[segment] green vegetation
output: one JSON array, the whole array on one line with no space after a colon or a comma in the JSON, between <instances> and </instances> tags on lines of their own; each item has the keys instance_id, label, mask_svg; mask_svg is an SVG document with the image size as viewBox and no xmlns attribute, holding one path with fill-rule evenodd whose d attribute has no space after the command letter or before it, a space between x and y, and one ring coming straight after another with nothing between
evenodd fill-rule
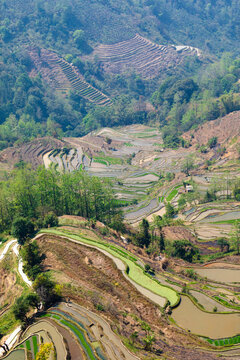
<instances>
[{"instance_id":1,"label":"green vegetation","mask_svg":"<svg viewBox=\"0 0 240 360\"><path fill-rule=\"evenodd\" d=\"M34 235L34 226L33 222L28 219L26 219L22 217L18 217L14 219L12 226L12 235L17 238L19 244L22 245L26 240L28 238Z\"/></svg>"},{"instance_id":2,"label":"green vegetation","mask_svg":"<svg viewBox=\"0 0 240 360\"><path fill-rule=\"evenodd\" d=\"M40 166L36 171L27 167L14 170L8 180L0 183L0 232L10 230L13 217L15 219L12 226L12 232L18 239L21 244L25 242L26 238L32 237L34 228L57 225L56 215L60 215L67 214L83 216L89 219L94 219L102 221L111 227L122 219L116 205L111 183L107 180L92 177L81 171L71 173L61 174L53 169L47 170Z\"/></svg>"},{"instance_id":3,"label":"green vegetation","mask_svg":"<svg viewBox=\"0 0 240 360\"><path fill-rule=\"evenodd\" d=\"M235 221L234 226L234 228L231 234L231 238L230 240L232 245L236 251L238 256L240 252L240 221Z\"/></svg>"},{"instance_id":4,"label":"green vegetation","mask_svg":"<svg viewBox=\"0 0 240 360\"><path fill-rule=\"evenodd\" d=\"M134 281L138 284L155 293L169 300L169 301L172 306L177 304L179 300L177 293L172 289L162 285L150 276L146 274L142 268L136 263L137 259L130 254L117 247L105 242L99 241L95 241L82 236L75 235L68 231L63 231L51 229L52 230L44 230L44 232L55 234L62 236L67 236L80 242L96 246L97 248L104 249L112 255L122 260L129 268L129 272L128 276Z\"/></svg>"},{"instance_id":5,"label":"green vegetation","mask_svg":"<svg viewBox=\"0 0 240 360\"><path fill-rule=\"evenodd\" d=\"M34 280L38 274L42 271L42 261L44 260L45 256L46 255L41 254L39 250L39 248L35 240L34 242L26 243L25 244L21 249L21 253L24 264L23 269L24 271L30 279Z\"/></svg>"},{"instance_id":6,"label":"green vegetation","mask_svg":"<svg viewBox=\"0 0 240 360\"><path fill-rule=\"evenodd\" d=\"M219 296L214 296L214 297L217 301L225 306L236 310L240 310L240 305L238 305L232 302L229 302L223 299Z\"/></svg>"},{"instance_id":7,"label":"green vegetation","mask_svg":"<svg viewBox=\"0 0 240 360\"><path fill-rule=\"evenodd\" d=\"M82 345L83 348L86 352L88 357L92 360L96 360L96 357L95 357L91 348L87 342L83 334L78 328L78 327L69 321L63 319L63 320L60 321L62 324L66 326L73 331L74 335L75 334Z\"/></svg>"},{"instance_id":8,"label":"green vegetation","mask_svg":"<svg viewBox=\"0 0 240 360\"><path fill-rule=\"evenodd\" d=\"M178 189L183 185L178 185L173 188L175 189L172 189L170 193L167 195L166 200L167 202L171 202L176 195L178 194Z\"/></svg>"},{"instance_id":9,"label":"green vegetation","mask_svg":"<svg viewBox=\"0 0 240 360\"><path fill-rule=\"evenodd\" d=\"M220 61L207 67L197 81L190 78L186 79L181 79L174 77L167 78L161 85L158 91L153 94L152 99L153 104L158 108L159 116L165 126L163 130L163 138L165 147L173 147L186 146L185 141L181 142L180 135L182 131L186 131L194 127L203 122L212 120L225 115L233 111L240 109L240 100L238 88L236 81L238 77L237 73L239 70L240 64L239 60L235 60L228 55L224 55ZM186 174L194 164L190 162L184 164L184 169ZM216 145L217 139L212 138L208 146L213 147ZM191 141L188 145L190 147Z\"/></svg>"},{"instance_id":10,"label":"green vegetation","mask_svg":"<svg viewBox=\"0 0 240 360\"><path fill-rule=\"evenodd\" d=\"M181 258L189 262L192 262L194 257L197 257L199 253L199 249L195 246L189 241L185 240L175 240L172 245L171 256Z\"/></svg>"},{"instance_id":11,"label":"green vegetation","mask_svg":"<svg viewBox=\"0 0 240 360\"><path fill-rule=\"evenodd\" d=\"M234 225L236 221L237 220L221 220L223 221L218 221L212 223L214 224L229 224ZM239 218L238 220L240 220Z\"/></svg>"},{"instance_id":12,"label":"green vegetation","mask_svg":"<svg viewBox=\"0 0 240 360\"><path fill-rule=\"evenodd\" d=\"M57 301L61 300L61 286L56 284L55 283L50 277L47 273L40 273L35 280L33 284L33 288L36 292L36 297L42 304L44 309L46 309Z\"/></svg>"},{"instance_id":13,"label":"green vegetation","mask_svg":"<svg viewBox=\"0 0 240 360\"><path fill-rule=\"evenodd\" d=\"M13 313L16 319L16 320L20 320L22 324L28 324L29 321L28 314L31 308L34 308L39 309L40 299L37 294L33 293L30 293L26 295L22 295L21 297L17 298L14 304L13 309Z\"/></svg>"},{"instance_id":14,"label":"green vegetation","mask_svg":"<svg viewBox=\"0 0 240 360\"><path fill-rule=\"evenodd\" d=\"M119 164L121 165L123 161L121 160L123 159L117 158L116 158L108 156L96 156L98 157L94 157L94 161L97 162L101 163L105 165L112 165Z\"/></svg>"},{"instance_id":15,"label":"green vegetation","mask_svg":"<svg viewBox=\"0 0 240 360\"><path fill-rule=\"evenodd\" d=\"M11 309L6 312L0 317L0 332L2 335L6 335L11 332L14 328L15 327L19 324L19 321L17 320L16 319L13 312L13 309Z\"/></svg>"},{"instance_id":16,"label":"green vegetation","mask_svg":"<svg viewBox=\"0 0 240 360\"><path fill-rule=\"evenodd\" d=\"M132 3L126 0L112 2L100 1L75 0L66 2L56 1L53 5L46 2L37 3L28 1L24 4L19 0L12 2L0 2L0 36L2 49L0 60L0 150L12 144L21 144L36 137L47 135L60 137L64 134L77 136L85 134L94 129L104 126L126 125L134 123L160 123L164 130L164 145L169 146L190 145L181 141L180 134L204 121L213 119L239 109L239 60L235 60L238 50L238 28L239 8L237 2L224 0L217 2L185 0L180 2L163 0L153 0ZM82 55L90 54L99 43L111 44L132 38L137 32L158 44L184 44L198 47L203 52L203 57L186 59L179 69L169 69L160 73L153 79L142 79L138 74L128 73L112 75L104 71L101 63L97 58L87 59ZM101 100L101 92L92 93L90 87L84 87L83 82L76 84L74 90L66 92L66 97L62 97L47 86L40 76L29 77L29 73L33 70L33 62L25 45L30 43L39 50L44 49L51 49L64 58L59 64L66 75L71 63L90 85L94 86L114 99L112 106L101 108L85 101L83 97L91 95L97 101ZM224 55L219 62L206 66L205 54L215 55L219 58ZM151 101L158 111L147 111L145 103ZM222 51L234 52L232 58ZM154 133L139 135L153 137ZM138 22L135 17L137 13Z\"/></svg>"},{"instance_id":17,"label":"green vegetation","mask_svg":"<svg viewBox=\"0 0 240 360\"><path fill-rule=\"evenodd\" d=\"M240 342L240 336L238 335L233 337L220 339L215 340L211 339L207 339L207 341L210 343L208 344L214 345L218 347L223 346L227 346L238 345Z\"/></svg>"}]
</instances>

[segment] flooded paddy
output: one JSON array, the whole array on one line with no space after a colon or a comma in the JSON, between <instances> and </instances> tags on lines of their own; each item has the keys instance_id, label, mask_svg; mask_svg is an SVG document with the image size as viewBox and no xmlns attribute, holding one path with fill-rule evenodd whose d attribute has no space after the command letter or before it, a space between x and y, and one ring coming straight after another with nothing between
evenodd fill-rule
<instances>
[{"instance_id":1,"label":"flooded paddy","mask_svg":"<svg viewBox=\"0 0 240 360\"><path fill-rule=\"evenodd\" d=\"M202 311L196 307L190 299L186 296L182 296L180 305L177 308L173 309L172 317L177 324L178 325L183 328L189 330L193 333L199 335L209 337L213 339L223 338L227 337L231 337L235 335L240 334L240 313L228 314L220 314L216 313L212 314Z\"/></svg>"},{"instance_id":2,"label":"flooded paddy","mask_svg":"<svg viewBox=\"0 0 240 360\"><path fill-rule=\"evenodd\" d=\"M27 359L25 357L25 351L22 349L17 349L19 350L15 350L10 353L3 359L7 360L23 360Z\"/></svg>"},{"instance_id":3,"label":"flooded paddy","mask_svg":"<svg viewBox=\"0 0 240 360\"><path fill-rule=\"evenodd\" d=\"M224 221L235 220L239 220L240 218L240 211L230 211L220 215L214 214L212 214L205 217L202 221L203 222L217 222Z\"/></svg>"},{"instance_id":4,"label":"flooded paddy","mask_svg":"<svg viewBox=\"0 0 240 360\"><path fill-rule=\"evenodd\" d=\"M215 268L196 268L195 270L199 275L203 277L207 277L210 280L223 283L240 283L240 269L233 269Z\"/></svg>"},{"instance_id":5,"label":"flooded paddy","mask_svg":"<svg viewBox=\"0 0 240 360\"><path fill-rule=\"evenodd\" d=\"M152 199L149 204L135 211L131 212L125 214L125 219L130 222L135 222L133 221L141 220L141 218L145 217L155 211L160 210L163 206L163 204L159 204L157 199Z\"/></svg>"},{"instance_id":6,"label":"flooded paddy","mask_svg":"<svg viewBox=\"0 0 240 360\"><path fill-rule=\"evenodd\" d=\"M192 290L190 290L190 294L197 299L199 304L201 304L204 308L204 309L208 311L213 312L214 307L217 307L217 311L220 312L231 312L235 311L231 309L224 306L215 300L204 294L198 291Z\"/></svg>"}]
</instances>

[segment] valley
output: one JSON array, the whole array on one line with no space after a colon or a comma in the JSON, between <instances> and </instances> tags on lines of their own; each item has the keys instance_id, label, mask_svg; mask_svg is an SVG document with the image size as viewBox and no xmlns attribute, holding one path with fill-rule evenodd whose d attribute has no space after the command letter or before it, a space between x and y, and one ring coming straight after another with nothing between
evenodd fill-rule
<instances>
[{"instance_id":1,"label":"valley","mask_svg":"<svg viewBox=\"0 0 240 360\"><path fill-rule=\"evenodd\" d=\"M240 94L239 21L240 9L238 1L176 0L47 0L1 0L0 5L0 360L218 360L240 360Z\"/></svg>"},{"instance_id":2,"label":"valley","mask_svg":"<svg viewBox=\"0 0 240 360\"><path fill-rule=\"evenodd\" d=\"M239 131L238 113L231 117L235 128L231 133L220 128L229 118L218 120L221 144L226 146L225 154L219 156L215 147L204 154L198 151L199 146L210 141L211 133L202 140L198 138L199 130L192 134L192 146L178 150L164 149L161 132L153 127L138 125L110 129L106 127L81 138L38 139L17 149L11 148L4 150L0 155L2 169L7 162L10 170L14 163L20 163L26 159L35 167L41 164L62 173L85 171L92 177L98 176L111 181L116 198L116 203L123 210L124 220L129 229L122 234L108 228L100 222L92 225L83 217L67 215L60 217L58 227L41 230L36 239L40 251L45 252L44 269L62 288L63 301L52 307L38 319L38 314L33 317L34 321L20 337L6 359L25 359L24 354L32 353L33 359L42 343L48 343L49 332L58 358L65 359L68 353L75 359L131 359L150 358L140 343L149 335L154 334L153 352L155 357L161 359L162 353L180 360L183 352L186 359L192 359L192 350L195 346L194 359L204 359L207 350L209 359L239 357L239 332L240 295L239 281L240 261L232 251L228 254L219 252L218 240L222 237L229 239L235 221L240 219L239 202L232 198L232 189L239 176L236 135ZM130 227L137 230L143 219L147 219L153 228L159 215L164 219L168 202L178 211L171 220L164 220L162 234L170 242L187 240L199 249L201 260L191 264L183 260L156 253L149 254L146 248L142 249L128 239ZM201 203L195 199L195 192L198 200L214 190L217 198ZM2 252L1 259L13 251L13 240L9 240ZM184 173L186 162L193 160L193 166L187 170L190 174ZM151 235L156 238L159 230L156 226ZM186 197L187 201L182 208L180 199ZM154 272L145 272L147 263ZM149 324L151 330L144 331L145 323ZM138 340L129 340L136 332ZM206 168L206 161L212 161L210 168ZM190 188L190 192L186 192L186 182ZM7 315L12 306L6 308ZM27 280L25 285L33 284Z\"/></svg>"}]
</instances>

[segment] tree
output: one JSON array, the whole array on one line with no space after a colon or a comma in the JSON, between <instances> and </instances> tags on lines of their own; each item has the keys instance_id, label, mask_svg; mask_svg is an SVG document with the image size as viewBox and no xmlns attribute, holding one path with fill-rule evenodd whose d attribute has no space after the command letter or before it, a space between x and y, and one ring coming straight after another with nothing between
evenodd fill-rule
<instances>
[{"instance_id":1,"label":"tree","mask_svg":"<svg viewBox=\"0 0 240 360\"><path fill-rule=\"evenodd\" d=\"M41 254L38 246L36 241L31 242L33 243L25 243L21 251L22 258L24 263L24 268L23 266L24 271L33 281L39 273L40 273L42 269L42 265L41 264L45 257L45 255Z\"/></svg>"},{"instance_id":2,"label":"tree","mask_svg":"<svg viewBox=\"0 0 240 360\"><path fill-rule=\"evenodd\" d=\"M240 201L240 186L236 186L233 191L234 198L238 201Z\"/></svg>"},{"instance_id":3,"label":"tree","mask_svg":"<svg viewBox=\"0 0 240 360\"><path fill-rule=\"evenodd\" d=\"M214 148L217 144L218 139L215 135L214 137L210 138L208 142L208 145L210 149Z\"/></svg>"},{"instance_id":4,"label":"tree","mask_svg":"<svg viewBox=\"0 0 240 360\"><path fill-rule=\"evenodd\" d=\"M117 214L112 217L111 224L110 223L111 228L112 228L118 232L123 233L124 233L126 229L125 226L124 222L123 221L123 214L121 213L119 213Z\"/></svg>"},{"instance_id":5,"label":"tree","mask_svg":"<svg viewBox=\"0 0 240 360\"><path fill-rule=\"evenodd\" d=\"M203 202L211 202L217 199L215 192L211 192L208 190L207 190L203 200L205 201Z\"/></svg>"},{"instance_id":6,"label":"tree","mask_svg":"<svg viewBox=\"0 0 240 360\"><path fill-rule=\"evenodd\" d=\"M154 334L150 334L148 335L144 338L143 339L145 346L144 345L145 350L150 351L154 342L156 341L155 336Z\"/></svg>"},{"instance_id":7,"label":"tree","mask_svg":"<svg viewBox=\"0 0 240 360\"><path fill-rule=\"evenodd\" d=\"M148 272L152 269L151 268L149 264L145 264L145 268L144 266L146 272Z\"/></svg>"},{"instance_id":8,"label":"tree","mask_svg":"<svg viewBox=\"0 0 240 360\"><path fill-rule=\"evenodd\" d=\"M19 244L22 245L26 240L28 238L34 235L34 225L32 221L23 217L19 217L14 219L12 226L12 235L17 238Z\"/></svg>"},{"instance_id":9,"label":"tree","mask_svg":"<svg viewBox=\"0 0 240 360\"><path fill-rule=\"evenodd\" d=\"M42 273L37 276L37 277L33 284L33 287L40 299L43 304L43 306L45 309L60 299L60 296L57 285L53 282L47 274L43 273Z\"/></svg>"},{"instance_id":10,"label":"tree","mask_svg":"<svg viewBox=\"0 0 240 360\"><path fill-rule=\"evenodd\" d=\"M189 171L193 169L194 169L194 160L192 156L191 155L186 157L182 164L181 171L187 175L188 177L189 175Z\"/></svg>"},{"instance_id":11,"label":"tree","mask_svg":"<svg viewBox=\"0 0 240 360\"><path fill-rule=\"evenodd\" d=\"M14 305L13 308L13 313L16 319L21 321L23 323L27 323L28 321L27 313L30 311L30 305L28 301L26 301L26 297L25 296L21 296L16 300Z\"/></svg>"},{"instance_id":12,"label":"tree","mask_svg":"<svg viewBox=\"0 0 240 360\"><path fill-rule=\"evenodd\" d=\"M199 252L198 248L196 247L190 242L186 240L177 240L173 242L173 249L171 255L177 257L181 258L189 262L192 262L194 256L198 254Z\"/></svg>"},{"instance_id":13,"label":"tree","mask_svg":"<svg viewBox=\"0 0 240 360\"><path fill-rule=\"evenodd\" d=\"M133 346L135 342L138 337L138 333L139 332L135 331L130 335L131 343Z\"/></svg>"},{"instance_id":14,"label":"tree","mask_svg":"<svg viewBox=\"0 0 240 360\"><path fill-rule=\"evenodd\" d=\"M174 208L171 204L170 202L167 202L165 206L166 213L165 214L166 218L170 218L170 219L174 217L175 213L175 209Z\"/></svg>"},{"instance_id":15,"label":"tree","mask_svg":"<svg viewBox=\"0 0 240 360\"><path fill-rule=\"evenodd\" d=\"M138 246L143 247L145 246L148 247L150 243L149 223L146 219L145 219L144 218L140 224L140 231L137 235L135 241Z\"/></svg>"},{"instance_id":16,"label":"tree","mask_svg":"<svg viewBox=\"0 0 240 360\"><path fill-rule=\"evenodd\" d=\"M159 248L161 252L165 250L165 244L164 235L162 231L160 233L159 244Z\"/></svg>"},{"instance_id":17,"label":"tree","mask_svg":"<svg viewBox=\"0 0 240 360\"><path fill-rule=\"evenodd\" d=\"M230 240L232 245L237 252L237 255L239 255L240 251L240 221L235 221L234 225L234 229L231 233L231 236Z\"/></svg>"},{"instance_id":18,"label":"tree","mask_svg":"<svg viewBox=\"0 0 240 360\"><path fill-rule=\"evenodd\" d=\"M43 226L46 228L50 227L54 227L58 226L59 220L58 222L58 218L54 212L49 212L49 213L45 215L43 223Z\"/></svg>"},{"instance_id":19,"label":"tree","mask_svg":"<svg viewBox=\"0 0 240 360\"><path fill-rule=\"evenodd\" d=\"M141 324L142 329L146 332L146 335L144 339L143 339L145 346L144 345L145 350L150 351L153 343L155 342L155 336L151 329L151 327L147 323L143 321Z\"/></svg>"},{"instance_id":20,"label":"tree","mask_svg":"<svg viewBox=\"0 0 240 360\"><path fill-rule=\"evenodd\" d=\"M46 344L41 344L40 347L39 351L36 355L36 360L46 360L50 359L50 356L51 354L54 350L53 344L51 343L44 343Z\"/></svg>"},{"instance_id":21,"label":"tree","mask_svg":"<svg viewBox=\"0 0 240 360\"><path fill-rule=\"evenodd\" d=\"M34 293L31 293L27 295L23 295L16 300L13 306L13 312L16 319L21 321L23 323L28 323L28 319L27 315L31 308L39 308L39 299L38 295Z\"/></svg>"},{"instance_id":22,"label":"tree","mask_svg":"<svg viewBox=\"0 0 240 360\"><path fill-rule=\"evenodd\" d=\"M217 241L217 243L220 247L221 252L225 251L224 250L224 248L226 248L226 252L230 251L229 250L229 242L224 238L219 238Z\"/></svg>"}]
</instances>

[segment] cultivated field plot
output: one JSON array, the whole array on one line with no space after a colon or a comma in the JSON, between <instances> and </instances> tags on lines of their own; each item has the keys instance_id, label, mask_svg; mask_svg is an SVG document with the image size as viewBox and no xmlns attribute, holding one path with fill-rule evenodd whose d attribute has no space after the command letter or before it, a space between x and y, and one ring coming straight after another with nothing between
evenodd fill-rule
<instances>
[{"instance_id":1,"label":"cultivated field plot","mask_svg":"<svg viewBox=\"0 0 240 360\"><path fill-rule=\"evenodd\" d=\"M120 205L124 206L127 213L126 218L130 223L134 223L155 212L161 210L164 198L159 195L153 198L149 198L149 191L157 185L162 173L170 172L179 173L183 159L189 154L189 149L184 149L179 151L173 150L163 150L161 133L157 128L141 125L132 125L113 129L105 128L93 132L81 138L64 138L63 140L65 145L47 152L43 154L43 159L45 167L53 166L60 171L70 171L85 169L90 175L100 177L109 178L113 181L117 199ZM174 195L178 194L176 189Z\"/></svg>"},{"instance_id":2,"label":"cultivated field plot","mask_svg":"<svg viewBox=\"0 0 240 360\"><path fill-rule=\"evenodd\" d=\"M91 102L97 105L104 106L111 104L111 100L104 94L85 81L83 77L74 66L58 56L57 54L51 51L44 49L39 50L32 49L28 51L30 55L35 67L34 74L40 72L45 81L52 87L57 90L66 95L70 89L78 90L79 95Z\"/></svg>"},{"instance_id":3,"label":"cultivated field plot","mask_svg":"<svg viewBox=\"0 0 240 360\"><path fill-rule=\"evenodd\" d=\"M128 266L129 270L127 275L127 279L131 280L131 283L143 294L148 297L159 305L163 307L167 299L171 305L175 305L179 302L179 297L175 291L169 287L162 285L157 281L152 278L145 273L143 268L139 264L137 258L132 256L132 254L122 249L117 246L111 245L105 242L101 241L97 241L84 237L73 234L69 235L69 240L81 244L85 244L91 247L93 247L101 251L113 260L119 269L125 274L125 267ZM67 233L56 230L45 230L45 232L50 234L62 236L66 236Z\"/></svg>"},{"instance_id":4,"label":"cultivated field plot","mask_svg":"<svg viewBox=\"0 0 240 360\"><path fill-rule=\"evenodd\" d=\"M142 75L143 77L148 78L156 76L170 68L178 66L186 56L199 56L200 54L198 49L188 46L184 46L158 45L143 37L137 34L129 40L111 45L99 45L95 50L91 57L97 56L102 63L105 71L117 74L131 70Z\"/></svg>"}]
</instances>

